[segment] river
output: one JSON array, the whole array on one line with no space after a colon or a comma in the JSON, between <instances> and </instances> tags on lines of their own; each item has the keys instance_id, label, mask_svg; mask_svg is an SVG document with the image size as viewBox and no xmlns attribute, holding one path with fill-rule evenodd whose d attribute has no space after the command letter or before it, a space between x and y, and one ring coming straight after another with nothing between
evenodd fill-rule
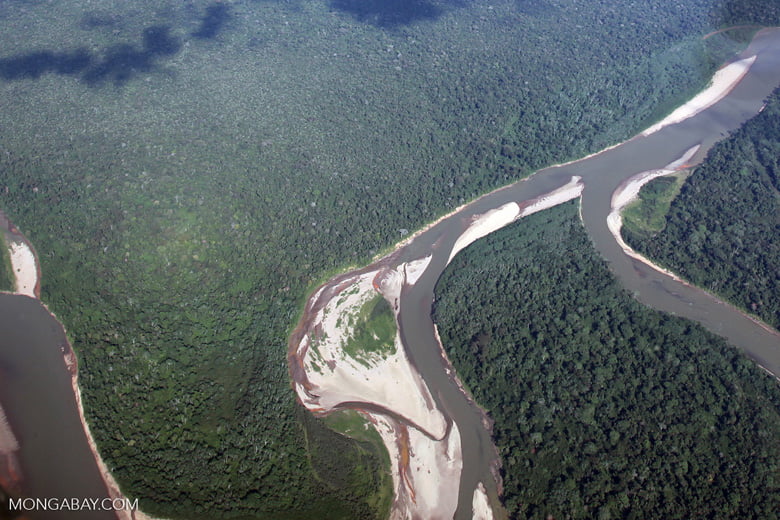
<instances>
[{"instance_id":1,"label":"river","mask_svg":"<svg viewBox=\"0 0 780 520\"><path fill-rule=\"evenodd\" d=\"M21 469L21 494L15 498L46 498L63 499L78 498L109 499L109 495L87 441L81 422L71 382L71 375L62 354L69 349L63 328L39 301L30 297L2 293L0 299L0 399L20 448L17 454ZM26 512L25 517L34 520L74 520L79 519L116 520L116 514L108 511L46 511L38 509Z\"/></svg>"},{"instance_id":2,"label":"river","mask_svg":"<svg viewBox=\"0 0 780 520\"><path fill-rule=\"evenodd\" d=\"M774 374L780 374L780 336L705 292L677 281L627 256L618 245L607 226L612 194L624 180L640 172L662 168L679 158L691 147L701 145L692 162L700 161L710 147L759 111L765 99L780 82L780 30L766 30L756 36L743 57L756 54L757 58L747 74L724 99L693 117L646 136L639 136L597 155L566 165L547 168L526 179L480 198L421 234L397 253L396 263L407 262L433 254L430 265L415 285L405 287L401 295L399 326L409 356L440 405L459 426L463 456L463 466L456 519L471 518L472 492L481 481L493 497L496 493L496 481L490 476L495 453L490 434L483 425L481 412L462 394L442 362L431 316L435 285L445 267L453 245L473 217L512 201L520 202L535 198L565 184L574 176L582 177L585 186L581 201L581 212L584 224L596 248L624 286L646 305L697 321L710 330L725 337Z\"/></svg>"},{"instance_id":3,"label":"river","mask_svg":"<svg viewBox=\"0 0 780 520\"><path fill-rule=\"evenodd\" d=\"M565 184L574 176L582 177L585 187L581 202L583 222L597 250L607 259L614 274L644 304L694 320L725 337L774 374L780 374L780 341L776 334L701 290L685 285L625 255L605 224L613 192L624 180L642 171L660 168L674 161L692 146L702 145L695 160L700 160L708 148L757 112L763 101L780 82L780 30L762 32L744 55L757 54L758 58L740 84L720 102L692 118L644 137L637 137L600 154L565 166L546 168L527 179L480 198L416 237L392 258L397 263L414 260L433 254L429 266L414 286L406 286L401 293L398 323L409 357L422 376L439 405L459 427L463 456L463 465L456 518L471 518L472 492L481 481L493 497L498 492L490 469L496 457L490 433L484 428L482 413L464 396L442 362L430 314L436 282L446 266L452 246L473 217L512 201L528 201ZM62 329L37 300L0 293L0 371L0 398L20 443L20 460L27 484L25 494L43 496L108 496L83 434L67 370L59 348L65 341ZM75 518L71 513L51 513L31 518ZM89 515L82 510L77 518L115 518L111 513Z\"/></svg>"}]
</instances>

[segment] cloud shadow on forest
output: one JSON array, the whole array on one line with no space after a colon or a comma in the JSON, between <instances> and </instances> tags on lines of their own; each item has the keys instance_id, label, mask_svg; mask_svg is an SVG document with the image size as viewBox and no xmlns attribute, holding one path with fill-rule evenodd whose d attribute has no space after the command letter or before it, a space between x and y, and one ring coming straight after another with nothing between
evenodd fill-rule
<instances>
[{"instance_id":1,"label":"cloud shadow on forest","mask_svg":"<svg viewBox=\"0 0 780 520\"><path fill-rule=\"evenodd\" d=\"M191 36L198 39L214 39L220 33L224 26L231 18L229 8L226 4L220 3L213 3L206 8L206 13L201 19L200 27L195 31L191 33Z\"/></svg>"},{"instance_id":2,"label":"cloud shadow on forest","mask_svg":"<svg viewBox=\"0 0 780 520\"><path fill-rule=\"evenodd\" d=\"M445 12L443 8L427 0L330 0L329 5L333 8L347 13L360 22L383 28L394 28L409 25L420 21L437 19ZM452 4L459 5L456 1Z\"/></svg>"},{"instance_id":3,"label":"cloud shadow on forest","mask_svg":"<svg viewBox=\"0 0 780 520\"><path fill-rule=\"evenodd\" d=\"M119 44L108 47L100 56L81 48L71 51L60 52L49 50L38 51L0 59L0 78L7 80L36 79L47 73L76 76L89 85L96 86L108 81L121 86L139 73L151 71L157 66L160 59L172 56L180 51L182 44L180 39L171 35L169 26L150 26L143 31L141 45Z\"/></svg>"}]
</instances>

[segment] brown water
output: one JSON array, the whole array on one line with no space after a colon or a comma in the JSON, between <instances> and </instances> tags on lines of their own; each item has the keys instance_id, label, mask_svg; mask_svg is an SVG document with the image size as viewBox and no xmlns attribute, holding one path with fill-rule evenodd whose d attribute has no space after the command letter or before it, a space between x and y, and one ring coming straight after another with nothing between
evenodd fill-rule
<instances>
[{"instance_id":1,"label":"brown water","mask_svg":"<svg viewBox=\"0 0 780 520\"><path fill-rule=\"evenodd\" d=\"M22 474L22 496L32 498L90 498L103 499L109 496L85 437L71 384L71 378L60 348L66 341L62 327L37 300L20 295L0 294L0 401L20 445L19 458ZM116 520L115 514L111 512L81 510L77 511L29 511L24 517L35 520Z\"/></svg>"},{"instance_id":2,"label":"brown water","mask_svg":"<svg viewBox=\"0 0 780 520\"><path fill-rule=\"evenodd\" d=\"M457 423L462 437L464 467L456 518L471 518L471 495L479 482L483 482L490 492L496 493L489 467L495 456L490 435L482 425L480 413L462 394L445 371L438 349L430 314L435 284L444 269L452 246L473 215L479 214L510 201L525 201L563 185L574 175L582 177L585 185L582 201L582 218L596 248L607 260L614 274L642 302L652 307L695 320L710 330L725 337L774 374L780 374L780 336L748 318L699 289L689 287L626 256L611 235L606 224L612 194L622 181L642 171L661 168L677 159L694 145L702 144L695 160L701 160L706 150L759 111L763 101L780 82L780 30L763 31L757 36L744 56L759 55L749 73L725 99L694 117L645 137L638 137L602 154L566 166L544 169L530 178L483 197L419 236L400 253L399 261L409 261L434 253L429 267L416 285L403 291L399 324L410 357L441 405Z\"/></svg>"},{"instance_id":3,"label":"brown water","mask_svg":"<svg viewBox=\"0 0 780 520\"><path fill-rule=\"evenodd\" d=\"M434 253L430 265L416 285L403 291L399 324L412 361L416 365L442 408L457 422L461 434L464 463L457 518L470 518L471 496L478 482L483 482L490 492L496 493L489 467L495 456L490 434L483 427L479 411L467 400L444 370L430 316L435 283L444 269L449 251L471 216L511 201L529 200L564 184L574 175L582 176L586 185L582 200L582 217L596 247L608 261L621 282L645 304L696 320L732 341L773 373L780 374L780 338L704 292L677 282L625 256L607 229L606 222L612 192L623 180L641 171L663 167L695 144L702 144L702 152L757 112L763 100L780 81L780 31L762 33L750 48L759 55L749 74L726 99L692 119L643 138L637 138L603 154L566 166L546 169L527 179L480 199L416 238L399 254L398 262L416 259ZM21 444L20 459L25 478L24 494L34 497L85 497L104 498L108 496L84 436L69 378L59 347L65 340L62 328L37 301L25 297L0 294L0 401ZM39 520L116 518L112 513L82 511L75 513L64 512L30 513L27 517Z\"/></svg>"}]
</instances>

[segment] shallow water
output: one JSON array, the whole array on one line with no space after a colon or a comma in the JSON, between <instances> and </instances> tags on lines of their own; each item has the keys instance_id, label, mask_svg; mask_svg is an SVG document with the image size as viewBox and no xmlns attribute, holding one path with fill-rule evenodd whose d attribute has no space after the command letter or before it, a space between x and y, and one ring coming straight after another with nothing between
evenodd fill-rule
<instances>
[{"instance_id":1,"label":"shallow water","mask_svg":"<svg viewBox=\"0 0 780 520\"><path fill-rule=\"evenodd\" d=\"M706 150L759 111L765 99L780 82L780 30L764 31L755 39L744 56L758 54L758 58L747 75L726 98L694 117L645 137L638 137L599 155L566 166L544 169L530 178L481 198L418 237L401 252L400 261L408 261L434 253L430 265L417 284L403 292L399 325L411 358L441 405L458 424L462 438L464 469L461 480L460 497L456 518L471 518L471 494L480 481L495 492L495 484L490 475L490 466L494 453L490 436L482 425L480 413L465 398L447 374L441 360L430 314L435 284L444 269L451 248L471 217L511 201L524 201L538 196L564 184L573 176L582 176L585 186L582 201L582 218L595 247L609 263L611 269L624 286L642 302L652 307L697 321L710 330L725 337L770 371L780 375L780 336L703 291L685 285L626 256L608 230L606 218L609 212L612 194L622 181L640 172L663 167L680 157L691 146L702 144L694 160L701 160Z\"/></svg>"}]
</instances>

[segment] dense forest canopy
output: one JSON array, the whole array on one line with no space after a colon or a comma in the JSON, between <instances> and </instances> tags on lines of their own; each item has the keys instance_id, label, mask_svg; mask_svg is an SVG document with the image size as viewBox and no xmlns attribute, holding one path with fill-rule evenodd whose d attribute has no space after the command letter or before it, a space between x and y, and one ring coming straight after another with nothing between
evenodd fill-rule
<instances>
[{"instance_id":1,"label":"dense forest canopy","mask_svg":"<svg viewBox=\"0 0 780 520\"><path fill-rule=\"evenodd\" d=\"M365 445L346 442L341 465L317 456L334 442L319 422L301 418L287 379L285 341L307 291L327 274L367 259L411 230L479 193L520 178L540 166L589 153L630 136L704 86L714 67L740 46L726 33L702 41L700 37L723 24L721 5L713 0L628 2L575 0L470 2L427 0L408 2L317 0L208 2L160 0L75 2L49 0L41 2L5 2L0 13L0 204L41 252L44 299L64 322L78 355L87 416L103 456L126 492L152 513L179 517L326 518L382 516L383 478L356 484L383 456ZM316 469L320 458L330 474Z\"/></svg>"},{"instance_id":2,"label":"dense forest canopy","mask_svg":"<svg viewBox=\"0 0 780 520\"><path fill-rule=\"evenodd\" d=\"M8 247L8 243L2 231L0 231L0 291L12 291L15 286L15 279L11 262L10 251Z\"/></svg>"},{"instance_id":3,"label":"dense forest canopy","mask_svg":"<svg viewBox=\"0 0 780 520\"><path fill-rule=\"evenodd\" d=\"M660 231L646 233L629 219L623 233L628 243L639 251L699 286L706 288L758 316L775 328L780 327L780 165L780 90L776 90L769 99L764 110L728 138L715 145L703 163L693 171L665 212ZM658 201L649 194L664 180L660 179L647 185L639 195L647 199L643 205L657 208Z\"/></svg>"},{"instance_id":4,"label":"dense forest canopy","mask_svg":"<svg viewBox=\"0 0 780 520\"><path fill-rule=\"evenodd\" d=\"M437 284L434 318L450 358L467 386L495 421L494 436L503 461L504 501L511 518L666 518L776 518L780 506L780 387L738 350L689 321L645 308L622 289L592 246L577 216L576 201L521 220L473 244L454 259Z\"/></svg>"}]
</instances>

